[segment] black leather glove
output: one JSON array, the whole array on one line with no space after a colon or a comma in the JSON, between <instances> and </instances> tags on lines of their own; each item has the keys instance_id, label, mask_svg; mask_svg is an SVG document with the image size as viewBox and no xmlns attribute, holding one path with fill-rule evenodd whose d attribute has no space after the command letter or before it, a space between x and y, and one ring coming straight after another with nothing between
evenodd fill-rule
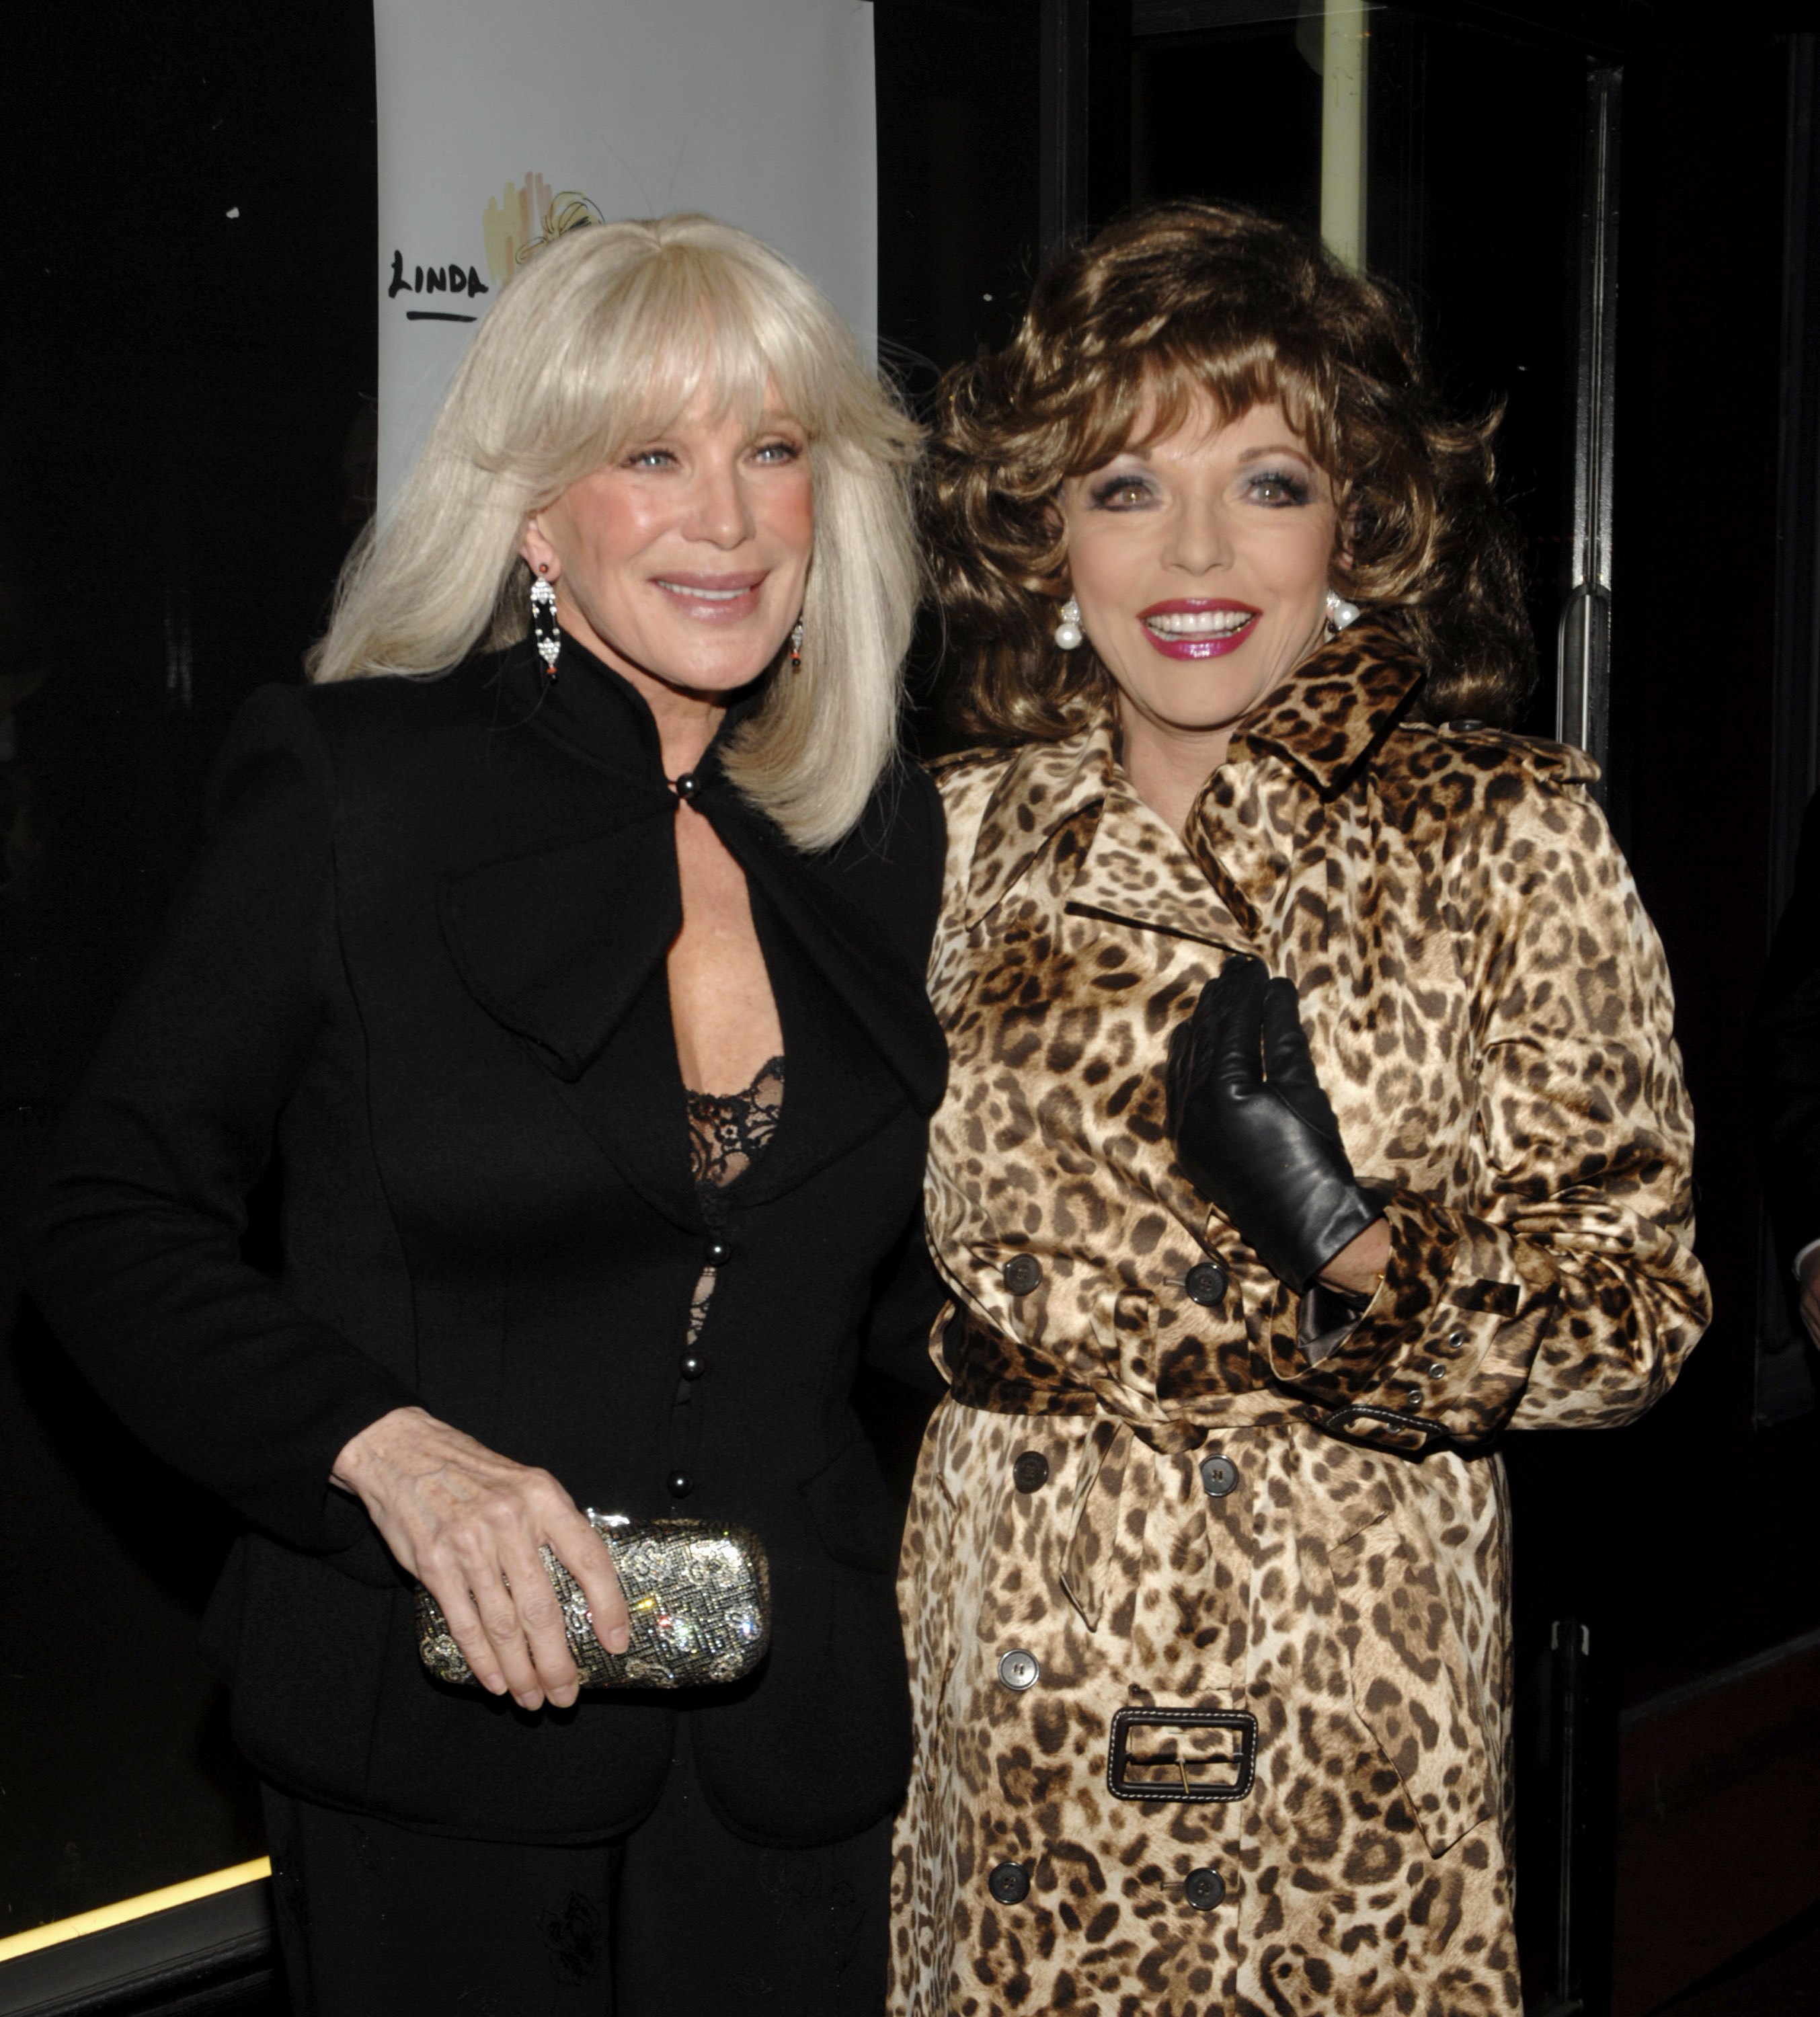
<instances>
[{"instance_id":1,"label":"black leather glove","mask_svg":"<svg viewBox=\"0 0 1820 2017\"><path fill-rule=\"evenodd\" d=\"M1301 1294L1335 1254L1382 1214L1382 1199L1355 1181L1333 1112L1315 1073L1292 982L1269 977L1261 960L1234 954L1203 990L1192 1016L1172 1038L1167 1074L1168 1125L1182 1167L1271 1269Z\"/></svg>"}]
</instances>

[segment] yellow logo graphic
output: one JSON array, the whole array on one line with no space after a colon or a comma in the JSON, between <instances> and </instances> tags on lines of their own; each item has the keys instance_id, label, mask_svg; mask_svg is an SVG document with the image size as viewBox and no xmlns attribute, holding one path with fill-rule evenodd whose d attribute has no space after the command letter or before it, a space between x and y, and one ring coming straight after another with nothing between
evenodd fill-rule
<instances>
[{"instance_id":1,"label":"yellow logo graphic","mask_svg":"<svg viewBox=\"0 0 1820 2017\"><path fill-rule=\"evenodd\" d=\"M527 262L541 247L576 227L605 221L599 207L580 191L567 190L553 193L545 177L533 171L525 176L522 186L507 182L500 197L488 200L482 221L486 260L494 286L501 285L517 266Z\"/></svg>"}]
</instances>

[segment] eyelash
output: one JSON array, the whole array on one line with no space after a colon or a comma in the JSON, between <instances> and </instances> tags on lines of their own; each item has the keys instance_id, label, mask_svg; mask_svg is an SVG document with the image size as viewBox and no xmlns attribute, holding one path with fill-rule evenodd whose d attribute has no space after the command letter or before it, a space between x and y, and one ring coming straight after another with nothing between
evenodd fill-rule
<instances>
[{"instance_id":1,"label":"eyelash","mask_svg":"<svg viewBox=\"0 0 1820 2017\"><path fill-rule=\"evenodd\" d=\"M1138 492L1149 496L1149 487L1143 478L1128 475L1118 475L1104 478L1092 486L1090 493L1092 504L1095 509L1121 508L1114 505L1114 500L1121 493Z\"/></svg>"},{"instance_id":2,"label":"eyelash","mask_svg":"<svg viewBox=\"0 0 1820 2017\"><path fill-rule=\"evenodd\" d=\"M1254 472L1248 487L1255 491L1269 485L1277 486L1287 493L1286 503L1291 505L1304 505L1309 502L1311 493L1310 486L1305 479L1291 471L1284 470L1262 470Z\"/></svg>"},{"instance_id":3,"label":"eyelash","mask_svg":"<svg viewBox=\"0 0 1820 2017\"><path fill-rule=\"evenodd\" d=\"M1306 505L1313 493L1307 479L1288 469L1263 470L1250 472L1245 486L1251 494L1273 485L1286 494L1280 499L1259 499L1270 508ZM1116 501L1122 493L1136 493L1145 499L1152 494L1147 479L1138 475L1118 474L1104 478L1091 487L1089 496L1092 508L1104 510L1132 509L1132 504L1121 505Z\"/></svg>"},{"instance_id":4,"label":"eyelash","mask_svg":"<svg viewBox=\"0 0 1820 2017\"><path fill-rule=\"evenodd\" d=\"M758 444L753 452L757 456L767 457L776 451L785 463L798 460L803 451L796 442L779 438ZM660 461L674 463L673 452L663 447L651 447L634 452L626 457L626 466L630 468L655 466Z\"/></svg>"}]
</instances>

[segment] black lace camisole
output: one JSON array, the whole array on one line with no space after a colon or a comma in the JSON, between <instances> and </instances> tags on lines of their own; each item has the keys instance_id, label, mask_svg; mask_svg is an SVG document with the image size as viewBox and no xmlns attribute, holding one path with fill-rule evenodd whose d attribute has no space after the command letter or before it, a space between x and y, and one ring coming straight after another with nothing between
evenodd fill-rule
<instances>
[{"instance_id":1,"label":"black lace camisole","mask_svg":"<svg viewBox=\"0 0 1820 2017\"><path fill-rule=\"evenodd\" d=\"M780 1055L767 1061L749 1085L741 1091L718 1095L685 1089L692 1174L701 1209L710 1230L719 1231L727 1221L720 1192L753 1166L768 1145L781 1113L785 1060ZM693 1292L687 1344L692 1348L705 1323L716 1280L716 1268L711 1264L703 1268Z\"/></svg>"}]
</instances>

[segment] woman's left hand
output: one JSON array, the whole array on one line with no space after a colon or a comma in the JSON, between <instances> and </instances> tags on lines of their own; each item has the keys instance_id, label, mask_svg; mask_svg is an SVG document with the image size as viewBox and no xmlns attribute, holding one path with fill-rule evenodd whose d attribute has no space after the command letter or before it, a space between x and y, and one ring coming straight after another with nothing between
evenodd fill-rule
<instances>
[{"instance_id":1,"label":"woman's left hand","mask_svg":"<svg viewBox=\"0 0 1820 2017\"><path fill-rule=\"evenodd\" d=\"M1236 954L1203 990L1192 1017L1173 1034L1167 1072L1168 1125L1183 1168L1272 1270L1301 1294L1318 1276L1344 1288L1365 1285L1388 1251L1379 1197L1356 1182L1334 1114L1314 1070L1292 982L1269 979L1261 960Z\"/></svg>"}]
</instances>

